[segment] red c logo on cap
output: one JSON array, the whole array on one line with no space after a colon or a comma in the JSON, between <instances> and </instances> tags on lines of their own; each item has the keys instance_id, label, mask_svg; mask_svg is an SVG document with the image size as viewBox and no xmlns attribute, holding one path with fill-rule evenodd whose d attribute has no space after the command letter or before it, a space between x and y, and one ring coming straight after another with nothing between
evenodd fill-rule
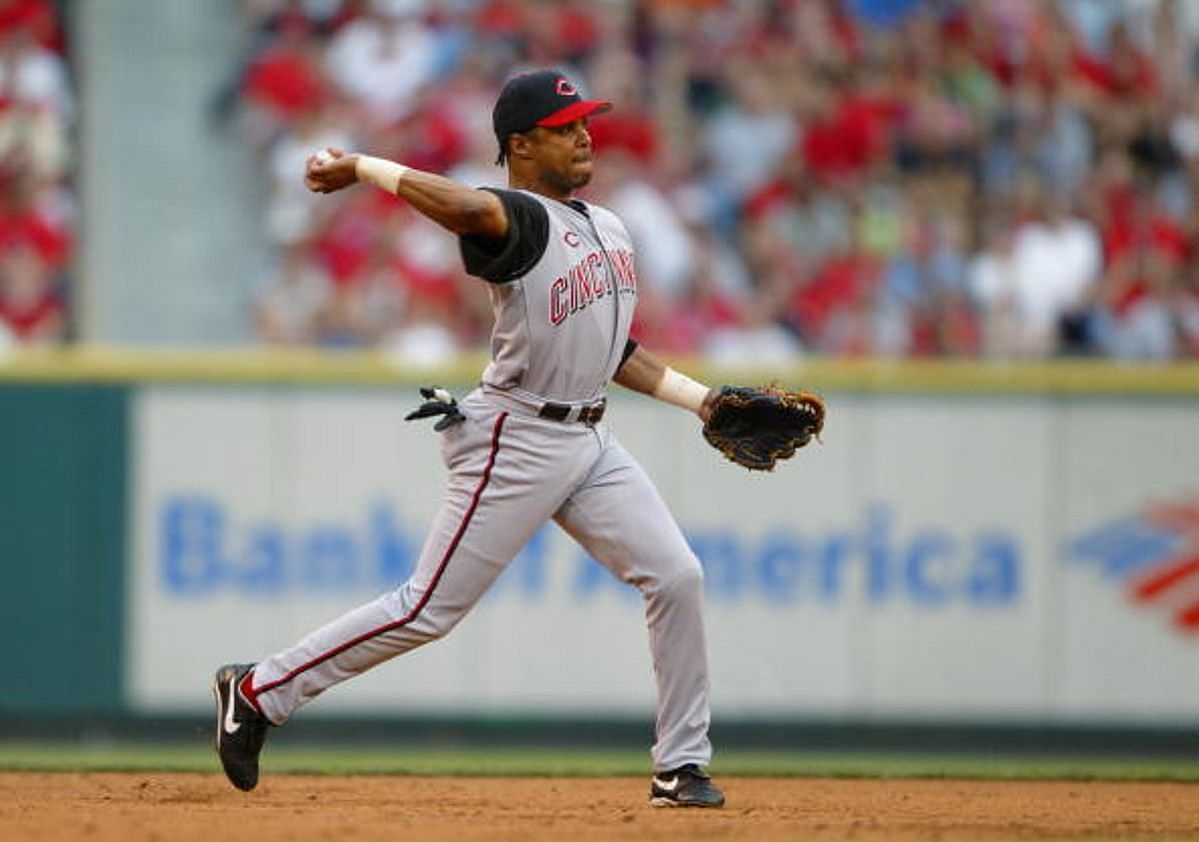
<instances>
[{"instance_id":1,"label":"red c logo on cap","mask_svg":"<svg viewBox=\"0 0 1199 842\"><path fill-rule=\"evenodd\" d=\"M557 82L556 91L559 95L566 96L572 96L577 94L575 87L570 82L564 78L560 78Z\"/></svg>"}]
</instances>

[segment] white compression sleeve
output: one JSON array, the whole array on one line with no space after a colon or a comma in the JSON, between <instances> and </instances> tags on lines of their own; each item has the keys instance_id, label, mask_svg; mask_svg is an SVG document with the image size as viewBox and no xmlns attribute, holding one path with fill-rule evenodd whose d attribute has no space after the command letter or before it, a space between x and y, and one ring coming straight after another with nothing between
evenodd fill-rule
<instances>
[{"instance_id":1,"label":"white compression sleeve","mask_svg":"<svg viewBox=\"0 0 1199 842\"><path fill-rule=\"evenodd\" d=\"M359 180L376 186L392 194L396 193L402 176L408 171L409 167L387 160L369 156L359 155L355 169Z\"/></svg>"},{"instance_id":2,"label":"white compression sleeve","mask_svg":"<svg viewBox=\"0 0 1199 842\"><path fill-rule=\"evenodd\" d=\"M653 391L653 396L663 401L692 411L698 414L709 391L708 387L666 366L663 376Z\"/></svg>"}]
</instances>

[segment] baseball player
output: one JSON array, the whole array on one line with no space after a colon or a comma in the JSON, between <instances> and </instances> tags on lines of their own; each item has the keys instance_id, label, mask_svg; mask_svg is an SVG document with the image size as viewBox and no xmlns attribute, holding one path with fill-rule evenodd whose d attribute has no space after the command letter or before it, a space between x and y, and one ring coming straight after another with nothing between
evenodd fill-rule
<instances>
[{"instance_id":1,"label":"baseball player","mask_svg":"<svg viewBox=\"0 0 1199 842\"><path fill-rule=\"evenodd\" d=\"M571 197L591 179L593 164L587 118L612 108L609 102L584 100L566 76L547 70L516 76L505 85L492 111L500 164L507 164L509 190L476 189L387 160L327 148L309 159L304 179L311 190L327 194L361 182L392 193L458 236L466 271L486 282L495 316L490 360L479 387L457 404L447 393L424 391L428 400L415 415L440 415L441 453L450 475L447 488L411 580L254 664L229 664L216 671L213 688L218 709L217 750L233 786L248 791L257 784L259 754L270 725L282 725L295 710L332 686L448 633L467 613L535 532L551 518L616 577L637 587L643 596L658 697L650 803L656 806L721 807L725 797L703 770L710 760L708 675L701 566L648 476L602 421L610 381L708 417L717 392L673 370L628 337L637 296L633 246L625 227L611 211Z\"/></svg>"}]
</instances>

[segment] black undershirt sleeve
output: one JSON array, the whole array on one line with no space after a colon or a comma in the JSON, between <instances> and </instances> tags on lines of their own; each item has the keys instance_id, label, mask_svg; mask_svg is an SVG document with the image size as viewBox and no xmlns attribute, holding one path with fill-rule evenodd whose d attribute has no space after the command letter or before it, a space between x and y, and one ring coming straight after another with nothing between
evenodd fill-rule
<instances>
[{"instance_id":1,"label":"black undershirt sleeve","mask_svg":"<svg viewBox=\"0 0 1199 842\"><path fill-rule=\"evenodd\" d=\"M473 234L459 236L459 246L466 272L493 283L507 283L524 275L540 260L548 244L549 230L548 210L535 199L517 191L483 188L497 196L503 203L508 220L508 231L505 236L496 238Z\"/></svg>"},{"instance_id":2,"label":"black undershirt sleeve","mask_svg":"<svg viewBox=\"0 0 1199 842\"><path fill-rule=\"evenodd\" d=\"M625 347L623 351L620 363L616 371L619 372L620 370L639 345L635 340L631 339L627 339Z\"/></svg>"}]
</instances>

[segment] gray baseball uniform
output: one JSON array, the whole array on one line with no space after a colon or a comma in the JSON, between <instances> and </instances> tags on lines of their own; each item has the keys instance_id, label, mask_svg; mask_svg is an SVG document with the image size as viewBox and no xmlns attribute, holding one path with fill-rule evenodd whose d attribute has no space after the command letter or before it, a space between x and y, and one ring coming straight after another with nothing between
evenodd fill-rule
<instances>
[{"instance_id":1,"label":"gray baseball uniform","mask_svg":"<svg viewBox=\"0 0 1199 842\"><path fill-rule=\"evenodd\" d=\"M639 588L643 593L659 702L653 763L657 772L710 761L707 651L702 610L703 575L698 561L651 481L601 419L607 386L632 348L627 339L637 293L631 241L621 221L608 210L579 202L563 203L523 191L497 191L511 220L507 237L498 243L465 236L461 243L467 270L488 280L495 317L491 360L480 385L460 405L465 418L442 433L442 456L449 472L448 486L412 578L394 591L352 611L257 665L251 694L269 720L280 725L297 708L336 683L447 633L472 607L535 532L551 517L616 577Z\"/></svg>"}]
</instances>

